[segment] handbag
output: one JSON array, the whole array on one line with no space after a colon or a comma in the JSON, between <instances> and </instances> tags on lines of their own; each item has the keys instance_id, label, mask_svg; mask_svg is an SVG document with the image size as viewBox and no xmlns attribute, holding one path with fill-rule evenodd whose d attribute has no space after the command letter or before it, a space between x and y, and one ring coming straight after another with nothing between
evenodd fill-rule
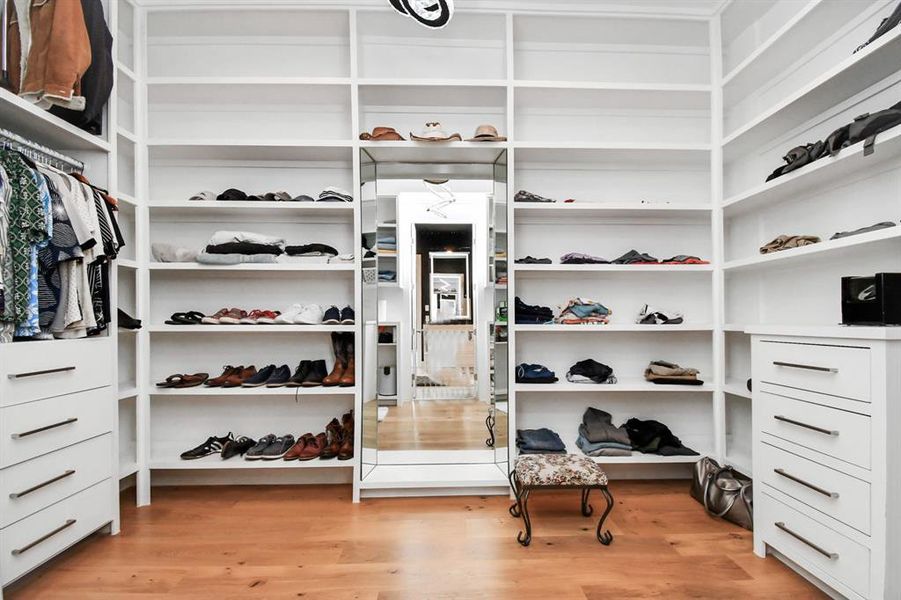
<instances>
[{"instance_id":1,"label":"handbag","mask_svg":"<svg viewBox=\"0 0 901 600\"><path fill-rule=\"evenodd\" d=\"M712 516L724 519L749 530L753 530L753 513L752 480L728 466L722 467L712 458L706 457L695 463L691 488L691 496L704 506L705 510Z\"/></svg>"}]
</instances>

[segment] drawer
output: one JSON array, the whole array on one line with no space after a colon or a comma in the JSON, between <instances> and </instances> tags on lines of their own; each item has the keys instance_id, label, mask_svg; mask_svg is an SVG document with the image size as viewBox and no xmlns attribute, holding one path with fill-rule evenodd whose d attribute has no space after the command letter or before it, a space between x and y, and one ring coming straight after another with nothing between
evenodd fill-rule
<instances>
[{"instance_id":1,"label":"drawer","mask_svg":"<svg viewBox=\"0 0 901 600\"><path fill-rule=\"evenodd\" d=\"M871 421L869 417L783 396L779 396L765 392L755 393L755 427L761 431L857 466L869 469L871 465L870 435Z\"/></svg>"},{"instance_id":2,"label":"drawer","mask_svg":"<svg viewBox=\"0 0 901 600\"><path fill-rule=\"evenodd\" d=\"M870 553L869 549L823 525L765 493L760 497L763 501L756 508L755 528L765 542L780 552L829 584L831 579L849 588L864 597L869 597Z\"/></svg>"},{"instance_id":3,"label":"drawer","mask_svg":"<svg viewBox=\"0 0 901 600\"><path fill-rule=\"evenodd\" d=\"M867 402L871 400L871 392L870 349L862 348L763 341L760 345L760 368L757 372L761 381L769 383Z\"/></svg>"},{"instance_id":4,"label":"drawer","mask_svg":"<svg viewBox=\"0 0 901 600\"><path fill-rule=\"evenodd\" d=\"M764 483L788 495L818 511L863 533L869 535L871 526L871 501L870 484L782 449L763 442L757 446L755 461L760 460L759 479Z\"/></svg>"},{"instance_id":5,"label":"drawer","mask_svg":"<svg viewBox=\"0 0 901 600\"><path fill-rule=\"evenodd\" d=\"M8 406L100 387L112 385L113 360L109 338L14 343L0 345L0 406Z\"/></svg>"},{"instance_id":6,"label":"drawer","mask_svg":"<svg viewBox=\"0 0 901 600\"><path fill-rule=\"evenodd\" d=\"M112 446L112 434L106 434L22 463L0 470L0 528L5 527L46 507L108 478L113 475Z\"/></svg>"},{"instance_id":7,"label":"drawer","mask_svg":"<svg viewBox=\"0 0 901 600\"><path fill-rule=\"evenodd\" d=\"M108 479L93 486L20 521L0 531L0 571L4 586L51 558L113 519L112 480Z\"/></svg>"},{"instance_id":8,"label":"drawer","mask_svg":"<svg viewBox=\"0 0 901 600\"><path fill-rule=\"evenodd\" d=\"M0 408L0 469L111 431L113 426L114 406L111 388L102 388L8 407Z\"/></svg>"}]
</instances>

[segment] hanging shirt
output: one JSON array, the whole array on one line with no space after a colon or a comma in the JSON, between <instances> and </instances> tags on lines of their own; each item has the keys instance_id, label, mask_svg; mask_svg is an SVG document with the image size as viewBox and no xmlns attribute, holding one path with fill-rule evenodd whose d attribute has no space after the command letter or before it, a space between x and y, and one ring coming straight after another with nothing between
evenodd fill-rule
<instances>
[{"instance_id":1,"label":"hanging shirt","mask_svg":"<svg viewBox=\"0 0 901 600\"><path fill-rule=\"evenodd\" d=\"M39 314L40 310L39 303L39 283L38 254L40 250L47 247L53 234L53 224L50 194L44 177L34 169L29 169L32 178L39 192L42 212L44 216L44 230L45 236L32 244L29 256L28 283L28 302L26 312L17 322L15 336L30 337L40 334Z\"/></svg>"}]
</instances>

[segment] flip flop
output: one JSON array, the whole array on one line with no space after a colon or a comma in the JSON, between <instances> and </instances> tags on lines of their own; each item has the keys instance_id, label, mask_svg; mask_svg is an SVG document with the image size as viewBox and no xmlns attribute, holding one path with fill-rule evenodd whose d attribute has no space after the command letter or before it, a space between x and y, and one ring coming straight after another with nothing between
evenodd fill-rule
<instances>
[{"instance_id":1,"label":"flip flop","mask_svg":"<svg viewBox=\"0 0 901 600\"><path fill-rule=\"evenodd\" d=\"M187 312L178 312L172 314L169 320L165 321L166 324L175 325L193 325L200 324L205 315L197 311L189 311Z\"/></svg>"},{"instance_id":2,"label":"flip flop","mask_svg":"<svg viewBox=\"0 0 901 600\"><path fill-rule=\"evenodd\" d=\"M209 373L198 373L191 375L187 374L183 375L181 381L171 386L174 388L187 388L200 386L209 379Z\"/></svg>"},{"instance_id":3,"label":"flip flop","mask_svg":"<svg viewBox=\"0 0 901 600\"><path fill-rule=\"evenodd\" d=\"M176 387L177 384L181 382L184 377L184 374L174 374L167 377L165 381L156 383L156 386L162 388L169 388Z\"/></svg>"}]
</instances>

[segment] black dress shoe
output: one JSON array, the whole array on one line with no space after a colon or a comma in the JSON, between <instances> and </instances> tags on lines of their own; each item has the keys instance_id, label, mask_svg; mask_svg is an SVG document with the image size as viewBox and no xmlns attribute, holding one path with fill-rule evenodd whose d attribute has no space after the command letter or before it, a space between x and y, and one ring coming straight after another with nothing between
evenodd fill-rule
<instances>
[{"instance_id":1,"label":"black dress shoe","mask_svg":"<svg viewBox=\"0 0 901 600\"><path fill-rule=\"evenodd\" d=\"M243 455L257 443L254 440L245 436L241 436L236 439L229 440L224 445L221 451L220 455L222 459L229 459L235 456Z\"/></svg>"},{"instance_id":2,"label":"black dress shoe","mask_svg":"<svg viewBox=\"0 0 901 600\"><path fill-rule=\"evenodd\" d=\"M302 387L314 387L322 385L323 379L328 376L325 360L314 360L311 365L310 370L302 383Z\"/></svg>"},{"instance_id":3,"label":"black dress shoe","mask_svg":"<svg viewBox=\"0 0 901 600\"><path fill-rule=\"evenodd\" d=\"M312 366L313 361L307 360L302 360L298 365L294 373L285 385L287 387L301 387L304 380L309 373Z\"/></svg>"}]
</instances>

